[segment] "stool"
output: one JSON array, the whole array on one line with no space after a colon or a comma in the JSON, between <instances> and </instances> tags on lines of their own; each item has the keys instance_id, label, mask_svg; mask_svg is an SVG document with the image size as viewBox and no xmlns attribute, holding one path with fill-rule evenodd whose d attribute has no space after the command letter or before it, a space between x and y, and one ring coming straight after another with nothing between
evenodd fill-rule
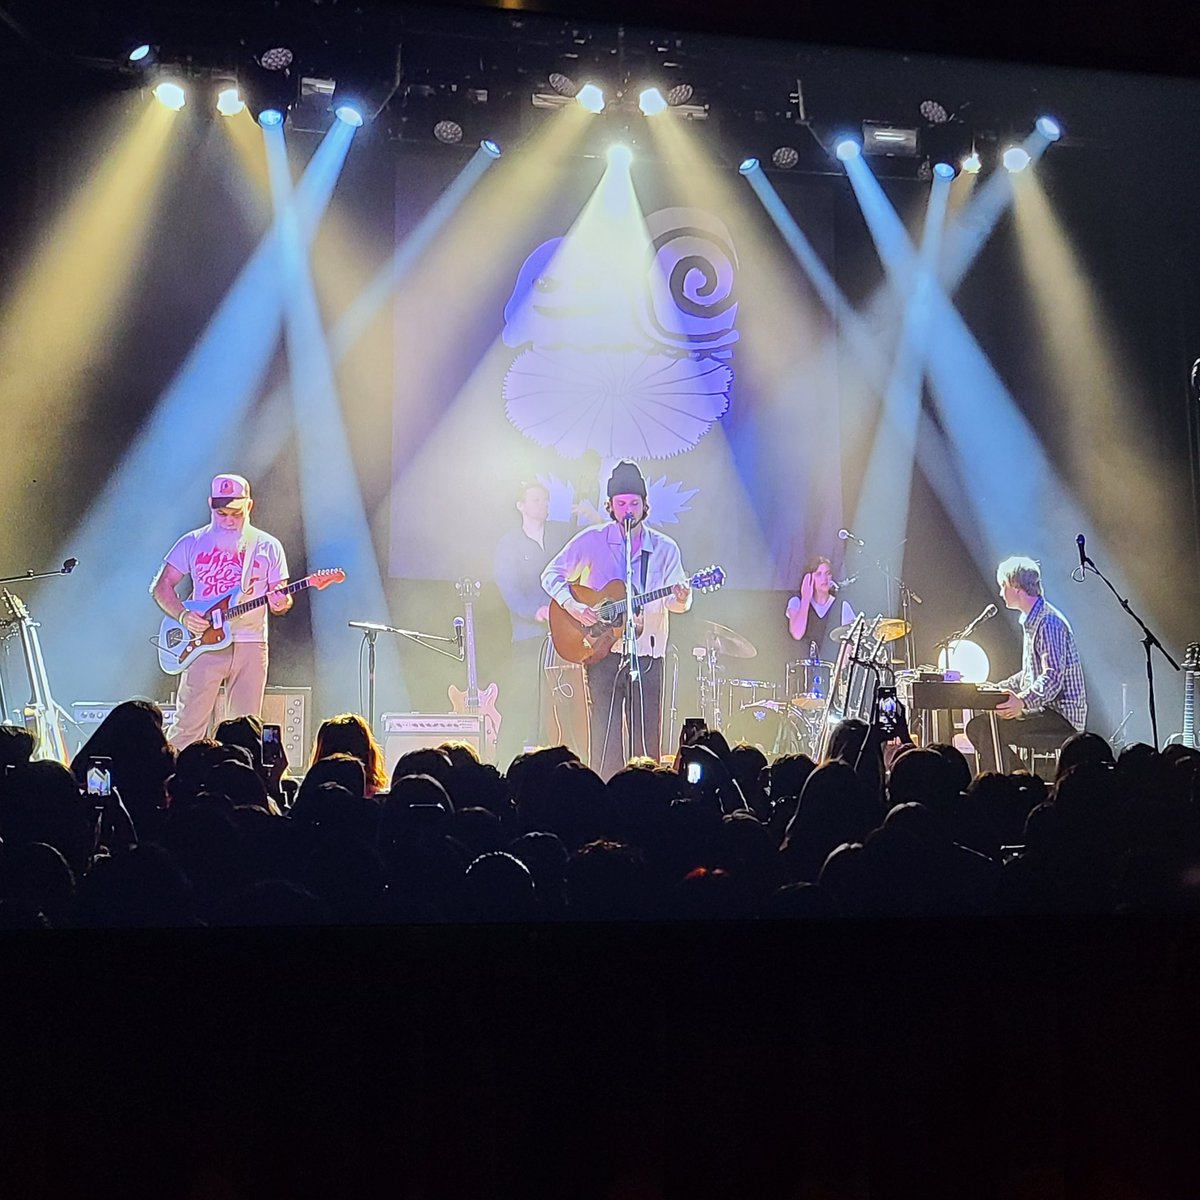
<instances>
[{"instance_id":1,"label":"stool","mask_svg":"<svg viewBox=\"0 0 1200 1200\"><path fill-rule=\"evenodd\" d=\"M1018 755L1028 772L1048 781L1053 781L1061 748L1067 737L1055 734L1032 734L1027 736L1026 744L1016 747Z\"/></svg>"}]
</instances>

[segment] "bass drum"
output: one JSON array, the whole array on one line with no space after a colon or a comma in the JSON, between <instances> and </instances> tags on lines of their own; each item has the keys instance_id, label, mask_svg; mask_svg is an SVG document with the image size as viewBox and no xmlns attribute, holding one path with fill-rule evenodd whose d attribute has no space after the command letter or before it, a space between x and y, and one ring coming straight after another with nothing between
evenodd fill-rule
<instances>
[{"instance_id":1,"label":"bass drum","mask_svg":"<svg viewBox=\"0 0 1200 1200\"><path fill-rule=\"evenodd\" d=\"M787 754L806 752L807 732L795 715L786 704L774 701L763 701L744 705L732 717L726 729L726 735L730 745L747 744L757 746L771 759Z\"/></svg>"}]
</instances>

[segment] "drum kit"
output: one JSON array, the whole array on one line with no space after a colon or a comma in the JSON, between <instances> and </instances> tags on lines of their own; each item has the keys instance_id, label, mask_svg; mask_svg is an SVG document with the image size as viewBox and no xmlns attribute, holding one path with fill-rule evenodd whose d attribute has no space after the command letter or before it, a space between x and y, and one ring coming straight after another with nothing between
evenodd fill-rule
<instances>
[{"instance_id":1,"label":"drum kit","mask_svg":"<svg viewBox=\"0 0 1200 1200\"><path fill-rule=\"evenodd\" d=\"M759 746L768 756L802 753L815 757L820 745L835 668L832 662L817 658L799 659L786 664L782 682L733 676L721 660L755 658L759 651L747 638L727 626L710 621L703 624L703 643L692 650L696 661L700 712L709 728L721 730L731 744L746 743ZM911 628L908 621L879 617L869 626L872 639L881 652L885 645L905 637ZM837 647L849 637L854 626L846 625L833 629L828 638Z\"/></svg>"}]
</instances>

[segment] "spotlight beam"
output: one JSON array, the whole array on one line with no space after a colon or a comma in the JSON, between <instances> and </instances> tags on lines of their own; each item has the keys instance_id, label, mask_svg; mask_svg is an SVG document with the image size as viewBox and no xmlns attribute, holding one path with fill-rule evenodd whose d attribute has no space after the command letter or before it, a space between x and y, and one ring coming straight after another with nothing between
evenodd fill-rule
<instances>
[{"instance_id":1,"label":"spotlight beam","mask_svg":"<svg viewBox=\"0 0 1200 1200\"><path fill-rule=\"evenodd\" d=\"M338 567L346 571L348 584L310 609L320 712L353 710L357 700L356 636L347 628L349 620L388 620L388 609L372 537L345 428L335 375L310 269L307 244L290 203L292 188L282 127L263 129L272 195L278 219L285 337L299 465L299 477L307 560L310 568ZM400 655L395 642L388 638L379 648L384 677L402 686ZM348 144L356 126L339 120L334 127Z\"/></svg>"},{"instance_id":2,"label":"spotlight beam","mask_svg":"<svg viewBox=\"0 0 1200 1200\"><path fill-rule=\"evenodd\" d=\"M85 563L105 564L103 574L90 582L88 604L107 614L105 637L110 653L98 658L94 652L95 630L77 619L79 596L67 588L44 588L38 594L39 615L49 633L44 646L51 673L80 693L121 694L142 690L157 670L145 630L157 621L147 588L158 558L186 526L213 473L242 451L247 414L278 344L281 325L279 270L279 220L274 221L265 234L158 403L145 428L82 521L62 544L62 556L74 553ZM351 131L339 121L315 152L291 198L296 224L306 242L311 239L332 194ZM129 526L131 507L136 513L138 542L146 556L112 554L113 530ZM130 598L144 596L141 606Z\"/></svg>"}]
</instances>

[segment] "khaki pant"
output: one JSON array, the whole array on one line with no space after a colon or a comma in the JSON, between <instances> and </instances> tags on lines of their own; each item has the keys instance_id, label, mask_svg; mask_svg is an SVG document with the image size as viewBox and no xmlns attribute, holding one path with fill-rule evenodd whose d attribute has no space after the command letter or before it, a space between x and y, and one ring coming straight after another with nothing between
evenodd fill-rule
<instances>
[{"instance_id":1,"label":"khaki pant","mask_svg":"<svg viewBox=\"0 0 1200 1200\"><path fill-rule=\"evenodd\" d=\"M264 642L235 641L227 648L202 654L184 671L178 693L178 706L175 723L168 733L170 743L178 750L208 735L210 730L221 720L247 715L260 715L267 677L268 647ZM224 712L216 713L222 683L226 688Z\"/></svg>"}]
</instances>

